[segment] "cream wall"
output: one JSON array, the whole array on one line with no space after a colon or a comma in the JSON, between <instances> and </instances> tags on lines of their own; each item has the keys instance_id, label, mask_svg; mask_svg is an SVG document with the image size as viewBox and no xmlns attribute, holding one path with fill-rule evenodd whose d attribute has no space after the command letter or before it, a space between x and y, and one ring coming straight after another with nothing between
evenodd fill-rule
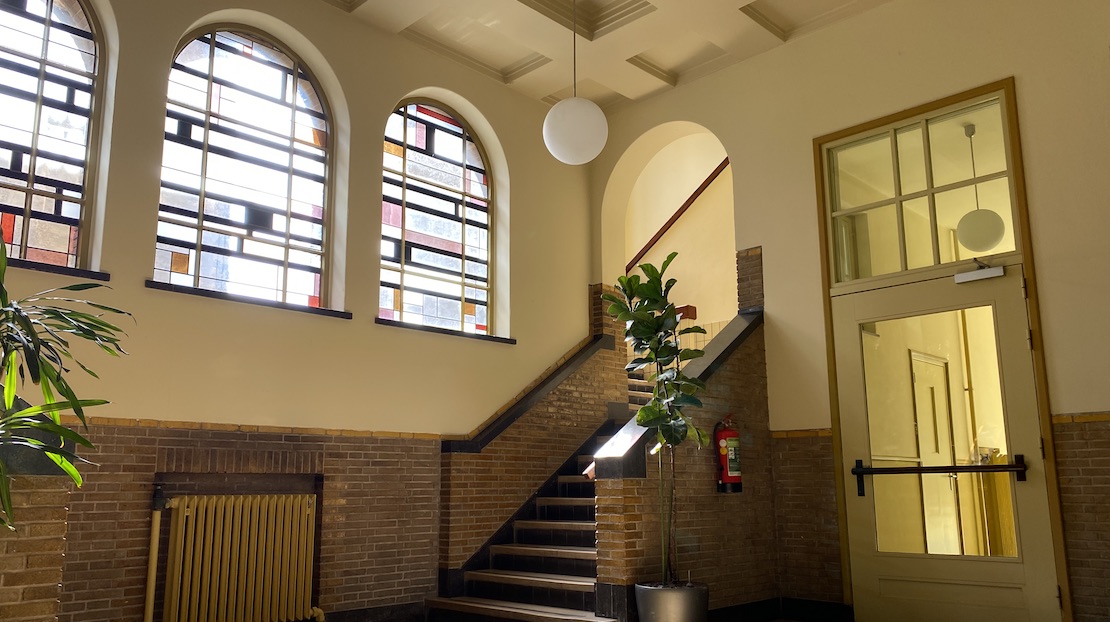
<instances>
[{"instance_id":1,"label":"cream wall","mask_svg":"<svg viewBox=\"0 0 1110 622\"><path fill-rule=\"evenodd\" d=\"M102 416L409 432L464 433L473 430L588 334L589 217L584 170L559 164L545 152L540 133L546 106L400 39L372 29L324 2L300 0L245 0L230 6L218 0L171 3L142 0L96 0L107 29L111 105L102 164L108 164L97 207L103 210L103 236L97 268L111 274L112 292L91 292L98 300L134 312L138 322L129 326L128 357L110 361L89 350L84 358L103 378L99 381L73 376L82 397L108 397L114 404L91 412ZM313 67L336 111L338 202L346 205L345 246L335 259L343 308L355 315L347 320L148 289L143 284L152 271L168 66L180 39L193 28L216 20L249 23L281 39ZM427 87L454 93L456 108L473 108L481 117L470 119L492 153L502 152L511 180L501 198L511 201L511 247L511 273L512 333L517 346L376 325L382 142L386 118L404 96ZM9 271L8 289L17 295L78 280L14 268Z\"/></svg>"},{"instance_id":2,"label":"cream wall","mask_svg":"<svg viewBox=\"0 0 1110 622\"><path fill-rule=\"evenodd\" d=\"M767 358L772 429L828 428L830 420L812 143L813 138L1010 76L1015 77L1036 266L1053 414L1110 410L1110 322L1110 257L1104 237L1110 229L1110 175L1110 116L1105 113L1110 94L1110 4L1101 0L1073 0L1065 3L1042 0L895 0L854 18L797 39L756 58L611 114L609 146L593 166L591 195L595 210L595 280L610 281L619 270L623 230L622 206L605 198L612 176L629 148L661 124L690 123L705 127L722 141L733 165L737 249L762 245L765 281Z\"/></svg>"},{"instance_id":3,"label":"cream wall","mask_svg":"<svg viewBox=\"0 0 1110 622\"><path fill-rule=\"evenodd\" d=\"M733 212L731 168L726 168L638 263L651 263L659 267L671 252L679 252L678 256L668 268L667 277L678 279L670 297L677 305L694 305L697 309L697 324L706 324L731 320L737 311L735 244L731 235ZM658 152L638 176L629 201L625 222L625 264L641 250L726 156L720 143L712 134L692 134L675 141Z\"/></svg>"}]
</instances>

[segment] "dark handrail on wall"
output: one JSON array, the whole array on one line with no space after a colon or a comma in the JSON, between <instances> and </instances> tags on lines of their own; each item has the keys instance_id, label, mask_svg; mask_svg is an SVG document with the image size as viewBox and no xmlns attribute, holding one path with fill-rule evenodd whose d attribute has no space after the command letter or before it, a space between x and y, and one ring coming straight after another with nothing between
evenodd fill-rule
<instances>
[{"instance_id":1,"label":"dark handrail on wall","mask_svg":"<svg viewBox=\"0 0 1110 622\"><path fill-rule=\"evenodd\" d=\"M615 349L615 339L611 334L597 334L586 345L573 355L551 374L509 407L503 414L469 440L444 440L441 444L441 452L446 453L480 453L483 448L560 384L583 364L595 353L602 349Z\"/></svg>"},{"instance_id":2,"label":"dark handrail on wall","mask_svg":"<svg viewBox=\"0 0 1110 622\"><path fill-rule=\"evenodd\" d=\"M630 272L638 263L704 192L710 186L729 164L727 156L678 209L675 213L645 245L626 266L626 273Z\"/></svg>"}]
</instances>

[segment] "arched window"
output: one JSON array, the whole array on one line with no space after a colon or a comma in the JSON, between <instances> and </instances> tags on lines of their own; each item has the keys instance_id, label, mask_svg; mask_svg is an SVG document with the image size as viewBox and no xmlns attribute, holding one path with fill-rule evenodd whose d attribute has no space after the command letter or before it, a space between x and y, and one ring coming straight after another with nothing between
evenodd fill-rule
<instances>
[{"instance_id":1,"label":"arched window","mask_svg":"<svg viewBox=\"0 0 1110 622\"><path fill-rule=\"evenodd\" d=\"M80 229L87 214L87 186L92 112L98 66L96 41L88 14L80 0L0 0L0 199L0 224L9 257L73 268L81 267L85 241Z\"/></svg>"},{"instance_id":2,"label":"arched window","mask_svg":"<svg viewBox=\"0 0 1110 622\"><path fill-rule=\"evenodd\" d=\"M419 102L404 104L390 115L385 134L379 318L476 334L490 334L491 276L490 271L492 198L482 151L463 121L440 106Z\"/></svg>"},{"instance_id":3,"label":"arched window","mask_svg":"<svg viewBox=\"0 0 1110 622\"><path fill-rule=\"evenodd\" d=\"M329 182L329 128L327 108L311 74L301 62L258 33L212 29L195 37L182 47L174 61L169 80L154 277L156 282L318 308L325 302L322 288L326 254L326 210Z\"/></svg>"}]
</instances>

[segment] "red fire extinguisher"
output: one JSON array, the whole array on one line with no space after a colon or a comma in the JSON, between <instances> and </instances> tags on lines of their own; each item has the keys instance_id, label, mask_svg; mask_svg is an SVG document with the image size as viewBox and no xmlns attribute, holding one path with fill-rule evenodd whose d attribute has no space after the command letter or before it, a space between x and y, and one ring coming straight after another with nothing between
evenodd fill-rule
<instances>
[{"instance_id":1,"label":"red fire extinguisher","mask_svg":"<svg viewBox=\"0 0 1110 622\"><path fill-rule=\"evenodd\" d=\"M715 425L713 437L717 449L718 467L718 492L742 492L742 478L739 451L740 445L740 435L733 422L731 415L727 415L724 419Z\"/></svg>"}]
</instances>

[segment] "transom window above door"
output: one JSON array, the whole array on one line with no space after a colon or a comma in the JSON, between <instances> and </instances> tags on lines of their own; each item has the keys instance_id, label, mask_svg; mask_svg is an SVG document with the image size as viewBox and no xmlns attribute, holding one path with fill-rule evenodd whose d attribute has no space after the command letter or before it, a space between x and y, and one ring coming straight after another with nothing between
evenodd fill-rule
<instances>
[{"instance_id":1,"label":"transom window above door","mask_svg":"<svg viewBox=\"0 0 1110 622\"><path fill-rule=\"evenodd\" d=\"M1002 94L996 93L842 138L823 146L827 228L830 253L830 278L836 284L1016 251L1010 126Z\"/></svg>"}]
</instances>

